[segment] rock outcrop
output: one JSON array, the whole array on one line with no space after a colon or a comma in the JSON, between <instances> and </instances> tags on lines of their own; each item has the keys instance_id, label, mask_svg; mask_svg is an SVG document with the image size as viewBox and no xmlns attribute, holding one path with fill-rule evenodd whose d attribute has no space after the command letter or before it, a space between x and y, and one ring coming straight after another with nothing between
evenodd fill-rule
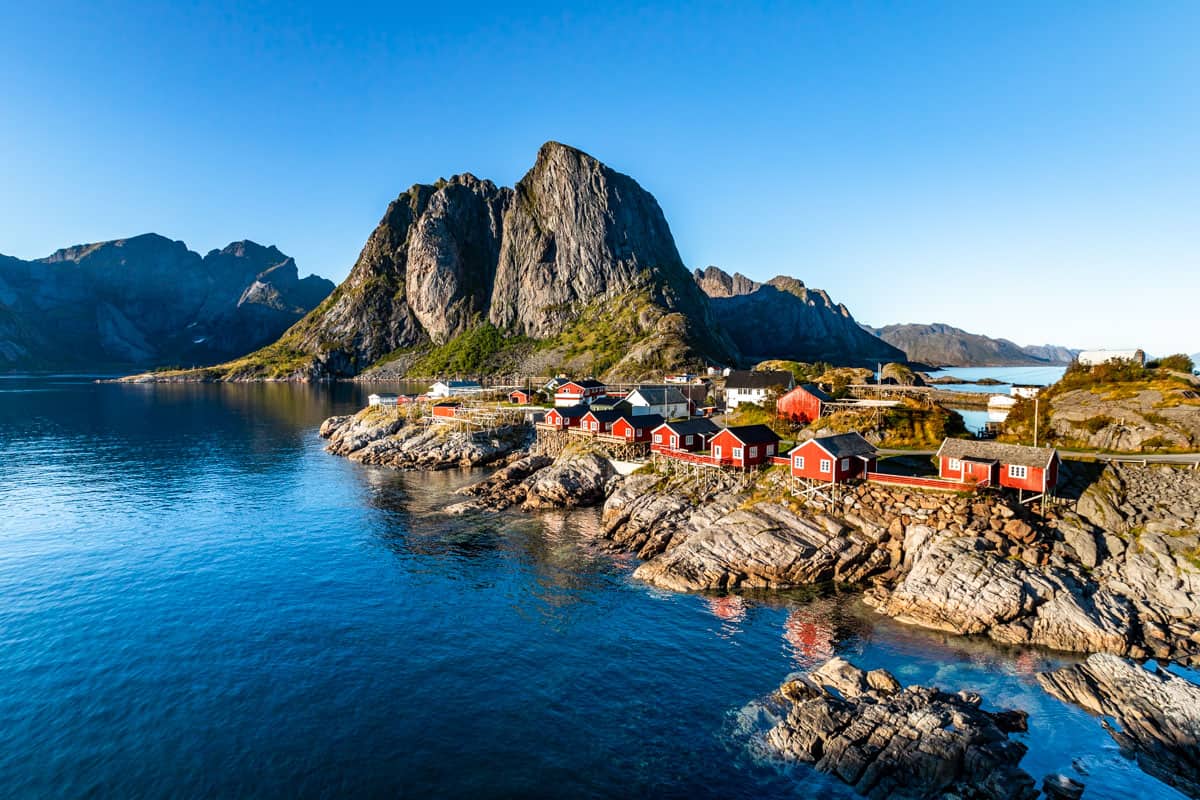
<instances>
[{"instance_id":1,"label":"rock outcrop","mask_svg":"<svg viewBox=\"0 0 1200 800\"><path fill-rule=\"evenodd\" d=\"M0 256L0 367L43 368L132 365L206 364L244 354L273 340L331 293L333 282L314 276L300 278L294 261L275 248L241 240L201 257L181 243L152 233L132 238L65 248L44 259L29 261Z\"/></svg>"},{"instance_id":2,"label":"rock outcrop","mask_svg":"<svg viewBox=\"0 0 1200 800\"><path fill-rule=\"evenodd\" d=\"M523 371L545 370L546 359L588 367L596 362L618 374L638 377L663 367L664 354L698 364L706 357L729 361L733 349L714 326L707 302L683 265L663 213L652 195L631 179L574 148L551 141L543 146L532 169L511 189L465 173L431 185L416 184L392 202L363 249L350 274L327 302L249 364L238 365L228 377L261 374L279 361L281 352L300 354L298 361L287 363L297 377L353 376L374 364L391 365L401 374L420 353L490 325L509 339L506 366ZM599 329L605 340L582 353L579 340ZM544 342L536 354L521 350L521 336ZM471 368L483 370L494 353L481 353ZM638 349L638 343L656 338L656 347ZM525 357L536 361L522 369Z\"/></svg>"},{"instance_id":3,"label":"rock outcrop","mask_svg":"<svg viewBox=\"0 0 1200 800\"><path fill-rule=\"evenodd\" d=\"M1143 668L1111 655L1095 654L1082 663L1037 676L1040 684L1054 697L1076 705L1101 718L1101 723L1125 753L1133 756L1146 772L1193 797L1200 797L1200 686L1160 669Z\"/></svg>"},{"instance_id":4,"label":"rock outcrop","mask_svg":"<svg viewBox=\"0 0 1200 800\"><path fill-rule=\"evenodd\" d=\"M439 424L424 425L408 419L402 410L379 407L370 407L354 415L333 417L326 420L320 428L320 435L329 440L326 451L366 464L405 469L440 469L457 466L468 467L493 464L529 444L529 429L524 426L506 426L485 433L453 430Z\"/></svg>"},{"instance_id":5,"label":"rock outcrop","mask_svg":"<svg viewBox=\"0 0 1200 800\"><path fill-rule=\"evenodd\" d=\"M1026 728L1021 712L989 712L982 709L980 696L964 691L953 694L917 685L902 688L893 676L882 670L865 672L837 657L810 672L791 679L779 689L779 698L786 710L780 722L766 733L767 746L782 758L807 763L839 778L868 799L954 797L987 800L1031 800L1038 795L1033 778L1019 766L1027 748L1007 734Z\"/></svg>"},{"instance_id":6,"label":"rock outcrop","mask_svg":"<svg viewBox=\"0 0 1200 800\"><path fill-rule=\"evenodd\" d=\"M825 291L807 288L801 280L780 276L762 285L736 273L732 277L713 265L693 273L694 281L708 294L714 314L743 355L754 360L783 359L812 362L825 361L837 364L874 364L904 358L903 352L881 340L860 326L844 305L834 303Z\"/></svg>"}]
</instances>

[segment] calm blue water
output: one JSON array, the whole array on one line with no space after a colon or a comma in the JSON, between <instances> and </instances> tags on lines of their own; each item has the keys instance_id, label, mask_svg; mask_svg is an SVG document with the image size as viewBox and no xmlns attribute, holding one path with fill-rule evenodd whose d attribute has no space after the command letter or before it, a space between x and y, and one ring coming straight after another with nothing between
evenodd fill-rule
<instances>
[{"instance_id":1,"label":"calm blue water","mask_svg":"<svg viewBox=\"0 0 1200 800\"><path fill-rule=\"evenodd\" d=\"M1026 766L1038 779L1049 770L1087 769L1088 797L1180 797L1121 757L1094 719L1047 698L1032 673L1058 662L1037 651L1012 650L912 629L875 617L852 597L703 597L654 591L630 579L636 561L595 547L595 513L448 519L437 514L451 490L476 477L457 472L406 474L362 467L324 453L315 428L325 416L360 406L367 390L266 386L117 386L66 379L7 378L0 384L0 786L12 797L320 797L324 796L579 797L845 797L846 789L801 767L786 772L759 760L737 712L792 672L838 652L867 667L886 666L902 679L979 690L995 705L1022 707L1032 713Z\"/></svg>"},{"instance_id":2,"label":"calm blue water","mask_svg":"<svg viewBox=\"0 0 1200 800\"><path fill-rule=\"evenodd\" d=\"M926 373L933 379L950 376L972 381L989 378L1001 381L1001 385L981 385L972 383L939 385L938 388L950 390L980 392L991 394L1008 394L1013 384L1039 385L1046 386L1056 382L1063 377L1066 366L1036 366L1032 367L987 367L949 368Z\"/></svg>"}]
</instances>

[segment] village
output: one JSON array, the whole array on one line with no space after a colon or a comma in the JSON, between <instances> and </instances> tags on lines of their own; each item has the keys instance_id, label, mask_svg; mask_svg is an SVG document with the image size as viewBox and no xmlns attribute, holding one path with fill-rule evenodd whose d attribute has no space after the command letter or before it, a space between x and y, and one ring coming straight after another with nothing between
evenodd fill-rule
<instances>
[{"instance_id":1,"label":"village","mask_svg":"<svg viewBox=\"0 0 1200 800\"><path fill-rule=\"evenodd\" d=\"M797 383L793 374L785 370L727 370L717 376L667 375L661 384L610 385L594 379L553 378L536 387L484 386L477 381L449 380L435 382L424 395L371 394L371 406L412 406L422 424L455 427L483 435L500 425L528 425L534 435L531 452L555 456L574 443L584 443L629 471L648 464L670 471L689 471L701 476L708 469L744 475L772 467L786 468L792 494L833 500L849 485L868 482L925 490L954 492L1011 491L1020 503L1049 502L1058 482L1060 455L1055 448L1003 443L986 438L945 437L936 453L936 470L914 468L911 460L890 458L861 431L818 434L788 442L768 424L727 424L738 416L739 407L755 406L769 410L775 418L794 427L810 425L838 410L883 411L902 402L884 393L908 387L880 385L860 396L836 397L814 382ZM1037 387L1020 386L1012 389L1023 397L1036 392Z\"/></svg>"}]
</instances>

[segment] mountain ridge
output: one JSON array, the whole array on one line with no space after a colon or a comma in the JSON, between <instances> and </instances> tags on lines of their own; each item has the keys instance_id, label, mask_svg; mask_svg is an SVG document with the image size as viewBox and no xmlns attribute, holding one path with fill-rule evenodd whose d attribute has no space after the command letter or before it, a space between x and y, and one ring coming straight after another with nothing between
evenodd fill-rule
<instances>
[{"instance_id":1,"label":"mountain ridge","mask_svg":"<svg viewBox=\"0 0 1200 800\"><path fill-rule=\"evenodd\" d=\"M945 323L907 323L889 325L877 328L864 326L880 338L903 351L910 362L936 367L1014 366L1060 365L1068 363L1079 351L1056 345L1021 346L1009 340L972 333Z\"/></svg>"},{"instance_id":2,"label":"mountain ridge","mask_svg":"<svg viewBox=\"0 0 1200 800\"><path fill-rule=\"evenodd\" d=\"M294 260L273 247L242 239L202 256L180 242L152 232L129 237L60 248L44 258L29 260L0 255L0 368L23 369L153 366L182 361L210 363L243 353L275 338L334 288L332 282L314 275L301 279Z\"/></svg>"}]
</instances>

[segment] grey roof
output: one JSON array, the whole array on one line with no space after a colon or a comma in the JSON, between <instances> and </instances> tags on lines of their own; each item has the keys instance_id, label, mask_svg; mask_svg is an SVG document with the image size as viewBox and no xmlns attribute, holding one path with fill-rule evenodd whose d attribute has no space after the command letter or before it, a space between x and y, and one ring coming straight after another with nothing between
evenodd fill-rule
<instances>
[{"instance_id":1,"label":"grey roof","mask_svg":"<svg viewBox=\"0 0 1200 800\"><path fill-rule=\"evenodd\" d=\"M1014 464L1037 468L1047 468L1057 451L1053 448L1035 448L1030 446L1002 443L990 440L955 439L946 438L937 452L938 457L992 461L998 461L1004 464Z\"/></svg>"},{"instance_id":2,"label":"grey roof","mask_svg":"<svg viewBox=\"0 0 1200 800\"><path fill-rule=\"evenodd\" d=\"M816 384L811 382L809 383L800 384L797 388L803 389L806 392L824 402L828 402L834 399Z\"/></svg>"},{"instance_id":3,"label":"grey roof","mask_svg":"<svg viewBox=\"0 0 1200 800\"><path fill-rule=\"evenodd\" d=\"M482 388L480 383L478 381L470 380L452 380L448 381L439 381L444 384L449 388Z\"/></svg>"},{"instance_id":4,"label":"grey roof","mask_svg":"<svg viewBox=\"0 0 1200 800\"><path fill-rule=\"evenodd\" d=\"M607 423L611 423L619 419L627 413L619 410L598 410L593 408L588 413L595 418L598 422Z\"/></svg>"},{"instance_id":5,"label":"grey roof","mask_svg":"<svg viewBox=\"0 0 1200 800\"><path fill-rule=\"evenodd\" d=\"M563 385L570 383L585 389L592 388L605 388L605 384L593 379L583 379L581 380L570 380L560 384L559 389Z\"/></svg>"},{"instance_id":6,"label":"grey roof","mask_svg":"<svg viewBox=\"0 0 1200 800\"><path fill-rule=\"evenodd\" d=\"M816 443L835 458L840 458L860 456L867 456L874 457L877 453L877 449L856 432L819 437L809 440ZM797 447L807 444L807 442L801 442Z\"/></svg>"},{"instance_id":7,"label":"grey roof","mask_svg":"<svg viewBox=\"0 0 1200 800\"><path fill-rule=\"evenodd\" d=\"M662 416L657 414L651 414L635 415L627 413L620 414L630 425L636 429L653 429L659 427L664 421Z\"/></svg>"},{"instance_id":8,"label":"grey roof","mask_svg":"<svg viewBox=\"0 0 1200 800\"><path fill-rule=\"evenodd\" d=\"M698 434L703 435L711 435L716 433L721 429L711 419L705 418L697 418L684 421L669 422L664 424L678 435Z\"/></svg>"},{"instance_id":9,"label":"grey roof","mask_svg":"<svg viewBox=\"0 0 1200 800\"><path fill-rule=\"evenodd\" d=\"M675 386L640 386L634 391L639 395L650 405L655 406L685 403L689 401ZM635 393L631 391L629 398Z\"/></svg>"},{"instance_id":10,"label":"grey roof","mask_svg":"<svg viewBox=\"0 0 1200 800\"><path fill-rule=\"evenodd\" d=\"M794 384L794 377L791 372L776 370L768 371L732 370L726 379L725 389L766 389L777 386L789 387Z\"/></svg>"},{"instance_id":11,"label":"grey roof","mask_svg":"<svg viewBox=\"0 0 1200 800\"><path fill-rule=\"evenodd\" d=\"M756 444L777 443L781 438L766 425L757 424L755 425L736 426L725 428L745 445Z\"/></svg>"},{"instance_id":12,"label":"grey roof","mask_svg":"<svg viewBox=\"0 0 1200 800\"><path fill-rule=\"evenodd\" d=\"M578 404L577 405L550 409L556 412L561 416L565 418L580 418L587 414L591 410L588 405Z\"/></svg>"}]
</instances>

